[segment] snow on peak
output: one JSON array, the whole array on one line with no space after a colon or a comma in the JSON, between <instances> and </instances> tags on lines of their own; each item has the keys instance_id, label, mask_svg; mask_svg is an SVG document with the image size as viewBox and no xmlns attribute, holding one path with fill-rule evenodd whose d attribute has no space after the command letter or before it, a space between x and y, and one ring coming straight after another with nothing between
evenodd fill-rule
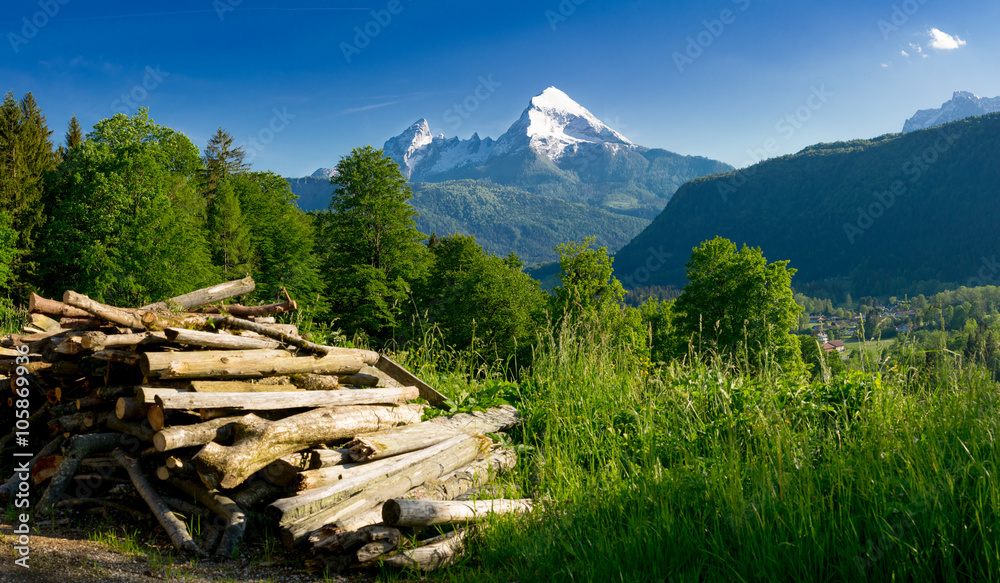
<instances>
[{"instance_id":1,"label":"snow on peak","mask_svg":"<svg viewBox=\"0 0 1000 583\"><path fill-rule=\"evenodd\" d=\"M575 152L583 144L608 145L612 148L635 148L634 144L622 135L603 123L585 108L556 87L549 87L540 94L532 98L528 107L519 119L498 142L499 151L513 151L527 146L539 154L555 161L567 153Z\"/></svg>"},{"instance_id":2,"label":"snow on peak","mask_svg":"<svg viewBox=\"0 0 1000 583\"><path fill-rule=\"evenodd\" d=\"M421 118L402 133L386 142L383 149L385 153L397 161L403 174L408 178L412 175L414 169L418 162L423 158L422 149L433 141L428 122L425 118Z\"/></svg>"},{"instance_id":3,"label":"snow on peak","mask_svg":"<svg viewBox=\"0 0 1000 583\"><path fill-rule=\"evenodd\" d=\"M1000 97L988 98L980 97L973 93L966 91L955 91L952 98L937 109L918 110L913 116L904 122L903 132L907 132L920 129L924 129L972 116L988 114L1000 111Z\"/></svg>"}]
</instances>

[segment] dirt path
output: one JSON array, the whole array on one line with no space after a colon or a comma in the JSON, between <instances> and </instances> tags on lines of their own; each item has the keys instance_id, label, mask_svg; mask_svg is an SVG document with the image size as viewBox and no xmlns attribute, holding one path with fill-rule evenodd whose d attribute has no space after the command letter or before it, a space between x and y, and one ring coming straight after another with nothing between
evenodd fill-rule
<instances>
[{"instance_id":1,"label":"dirt path","mask_svg":"<svg viewBox=\"0 0 1000 583\"><path fill-rule=\"evenodd\" d=\"M225 561L185 559L177 555L161 533L158 538L155 533L125 535L127 528L136 529L147 525L130 525L118 528L111 525L67 526L36 525L30 539L29 570L15 564L15 540L11 525L4 521L0 526L0 583L97 583L116 582L139 583L162 583L166 581L183 581L187 583L369 583L375 581L371 574L325 575L304 573L302 557L293 553L286 554L280 545L243 549L238 559ZM90 539L94 532L110 533L99 542Z\"/></svg>"}]
</instances>

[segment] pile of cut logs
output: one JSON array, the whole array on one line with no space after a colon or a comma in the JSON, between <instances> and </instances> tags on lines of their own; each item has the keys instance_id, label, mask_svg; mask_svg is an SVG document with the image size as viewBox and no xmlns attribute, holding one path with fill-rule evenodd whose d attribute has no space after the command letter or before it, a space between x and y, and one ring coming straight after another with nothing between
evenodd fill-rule
<instances>
[{"instance_id":1,"label":"pile of cut logs","mask_svg":"<svg viewBox=\"0 0 1000 583\"><path fill-rule=\"evenodd\" d=\"M0 338L0 389L8 387L15 396L0 405L0 415L14 430L0 440L0 451L32 452L28 473L15 470L0 486L0 502L30 491L36 518L65 510L92 513L124 512L148 521L151 512L177 549L201 556L232 557L238 554L250 509L275 522L286 546L311 549L311 566L339 568L380 563L429 570L452 562L470 526L491 514L529 511L531 500L474 500L496 475L515 466L515 452L498 446L486 435L508 430L518 423L518 412L509 406L420 420L445 398L391 359L372 351L318 345L299 335L294 325L274 323L273 315L297 309L293 300L261 307L219 303L253 291L254 281L247 277L139 308L118 308L67 290L61 302L33 296L24 333ZM425 526L455 524L456 529L414 545L409 543ZM20 427L28 431L28 441L15 440L14 409L24 409L26 398L32 415Z\"/></svg>"}]
</instances>

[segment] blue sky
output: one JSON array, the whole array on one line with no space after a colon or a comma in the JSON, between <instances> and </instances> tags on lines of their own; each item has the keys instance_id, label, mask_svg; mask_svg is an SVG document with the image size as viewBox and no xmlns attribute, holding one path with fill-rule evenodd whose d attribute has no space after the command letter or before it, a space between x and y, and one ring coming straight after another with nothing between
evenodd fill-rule
<instances>
[{"instance_id":1,"label":"blue sky","mask_svg":"<svg viewBox=\"0 0 1000 583\"><path fill-rule=\"evenodd\" d=\"M212 0L139 3L77 0L7 0L0 21L0 76L3 92L34 93L59 141L73 113L88 130L98 120L145 105L155 121L187 134L200 148L220 125L251 150L254 168L297 177L334 164L355 146L381 144L424 116L435 134L499 137L518 117L530 98L553 84L637 144L719 159L737 166L793 152L813 143L868 137L900 131L904 120L918 109L937 107L959 89L990 97L1000 95L1000 4L994 0L939 0L812 2L733 0L682 2L571 0L480 2L377 0L321 2L314 0Z\"/></svg>"}]
</instances>

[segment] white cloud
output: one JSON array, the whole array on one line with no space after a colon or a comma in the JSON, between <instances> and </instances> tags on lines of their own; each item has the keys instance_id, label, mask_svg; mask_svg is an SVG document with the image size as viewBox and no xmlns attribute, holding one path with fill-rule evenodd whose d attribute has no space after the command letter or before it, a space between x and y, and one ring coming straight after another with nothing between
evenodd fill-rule
<instances>
[{"instance_id":1,"label":"white cloud","mask_svg":"<svg viewBox=\"0 0 1000 583\"><path fill-rule=\"evenodd\" d=\"M909 55L905 50L901 50L900 52L901 56L905 57L909 57Z\"/></svg>"},{"instance_id":2,"label":"white cloud","mask_svg":"<svg viewBox=\"0 0 1000 583\"><path fill-rule=\"evenodd\" d=\"M953 50L964 46L967 42L956 36L950 35L936 28L932 28L927 32L931 40L930 46L937 50Z\"/></svg>"},{"instance_id":3,"label":"white cloud","mask_svg":"<svg viewBox=\"0 0 1000 583\"><path fill-rule=\"evenodd\" d=\"M880 64L882 68L887 68L889 67L889 63L887 63L884 62Z\"/></svg>"}]
</instances>

